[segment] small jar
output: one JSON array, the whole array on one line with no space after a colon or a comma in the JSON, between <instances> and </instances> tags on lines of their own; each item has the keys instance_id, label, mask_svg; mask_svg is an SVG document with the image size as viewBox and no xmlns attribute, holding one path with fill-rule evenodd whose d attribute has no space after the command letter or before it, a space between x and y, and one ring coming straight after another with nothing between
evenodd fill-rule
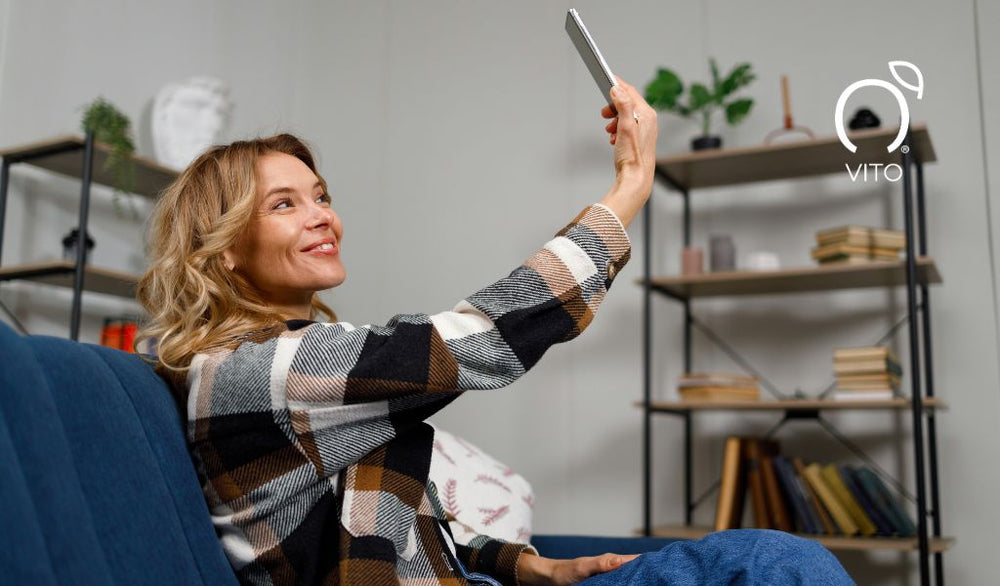
<instances>
[{"instance_id":1,"label":"small jar","mask_svg":"<svg viewBox=\"0 0 1000 586\"><path fill-rule=\"evenodd\" d=\"M719 235L710 237L710 271L716 272L735 271L735 248L731 237L727 235Z\"/></svg>"},{"instance_id":2,"label":"small jar","mask_svg":"<svg viewBox=\"0 0 1000 586\"><path fill-rule=\"evenodd\" d=\"M682 261L681 266L683 275L703 274L704 270L704 256L703 249L698 247L689 247L682 250Z\"/></svg>"}]
</instances>

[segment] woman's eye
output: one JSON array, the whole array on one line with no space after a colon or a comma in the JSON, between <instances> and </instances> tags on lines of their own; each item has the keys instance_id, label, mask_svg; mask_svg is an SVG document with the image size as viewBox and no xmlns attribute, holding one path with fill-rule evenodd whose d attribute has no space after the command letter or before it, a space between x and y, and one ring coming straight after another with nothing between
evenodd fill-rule
<instances>
[{"instance_id":1,"label":"woman's eye","mask_svg":"<svg viewBox=\"0 0 1000 586\"><path fill-rule=\"evenodd\" d=\"M282 205L283 206L287 206L291 203L287 200L282 200L276 204L275 205L272 209L283 209Z\"/></svg>"},{"instance_id":2,"label":"woman's eye","mask_svg":"<svg viewBox=\"0 0 1000 586\"><path fill-rule=\"evenodd\" d=\"M322 193L317 199L317 201L328 204L331 203L332 198L329 194L325 193Z\"/></svg>"}]
</instances>

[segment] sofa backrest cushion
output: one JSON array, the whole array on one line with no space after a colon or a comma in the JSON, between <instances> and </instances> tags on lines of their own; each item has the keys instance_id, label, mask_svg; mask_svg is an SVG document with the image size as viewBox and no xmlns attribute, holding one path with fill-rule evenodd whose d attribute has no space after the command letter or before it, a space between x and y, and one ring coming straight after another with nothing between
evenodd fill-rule
<instances>
[{"instance_id":1,"label":"sofa backrest cushion","mask_svg":"<svg viewBox=\"0 0 1000 586\"><path fill-rule=\"evenodd\" d=\"M181 417L164 382L139 357L112 349L46 336L21 337L0 323L0 407L19 466L30 503L19 496L26 510L31 510L45 546L32 561L32 569L47 565L58 584L237 584L216 536L184 439ZM25 535L32 532L31 519L21 519ZM6 538L0 536L0 550L7 548Z\"/></svg>"},{"instance_id":2,"label":"sofa backrest cushion","mask_svg":"<svg viewBox=\"0 0 1000 586\"><path fill-rule=\"evenodd\" d=\"M48 554L38 517L35 513L30 491L9 431L4 418L0 416L0 526L3 530L0 534L0 567L6 579L15 584L51 585L56 583L51 561ZM0 370L0 389L4 388L3 372Z\"/></svg>"}]
</instances>

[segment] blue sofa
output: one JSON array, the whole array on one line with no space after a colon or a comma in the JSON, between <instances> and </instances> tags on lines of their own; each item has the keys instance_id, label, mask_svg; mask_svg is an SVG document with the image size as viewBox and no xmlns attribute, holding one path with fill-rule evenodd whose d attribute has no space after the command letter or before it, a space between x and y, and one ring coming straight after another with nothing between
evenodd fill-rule
<instances>
[{"instance_id":1,"label":"blue sofa","mask_svg":"<svg viewBox=\"0 0 1000 586\"><path fill-rule=\"evenodd\" d=\"M138 357L108 348L45 336L21 336L0 322L0 575L4 584L142 585L233 585L237 583L214 531L184 439L181 417L163 381ZM662 548L668 540L563 536L538 536L533 542L543 555L560 558L609 552L634 553Z\"/></svg>"}]
</instances>

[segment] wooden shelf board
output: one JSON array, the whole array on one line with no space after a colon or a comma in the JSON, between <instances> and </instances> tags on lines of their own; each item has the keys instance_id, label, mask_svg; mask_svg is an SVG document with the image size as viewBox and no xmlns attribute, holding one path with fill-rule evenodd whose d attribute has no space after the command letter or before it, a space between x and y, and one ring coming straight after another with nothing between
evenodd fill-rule
<instances>
[{"instance_id":1,"label":"wooden shelf board","mask_svg":"<svg viewBox=\"0 0 1000 586\"><path fill-rule=\"evenodd\" d=\"M857 410L908 409L912 406L909 398L897 398L888 400L845 401L806 399L744 401L679 401L651 402L650 410L656 412L734 410L761 411L787 410L791 411L822 410ZM947 410L947 404L938 398L925 398L922 403L925 409ZM643 403L636 403L641 408Z\"/></svg>"},{"instance_id":2,"label":"wooden shelf board","mask_svg":"<svg viewBox=\"0 0 1000 586\"><path fill-rule=\"evenodd\" d=\"M881 537L854 537L839 535L816 535L795 533L794 535L819 542L830 550L879 550L902 551L917 551L919 547L917 538ZM653 528L653 537L688 539L699 539L713 532L713 530L705 527L687 526L663 526ZM930 550L935 553L944 552L954 546L956 541L954 537L930 537Z\"/></svg>"},{"instance_id":3,"label":"wooden shelf board","mask_svg":"<svg viewBox=\"0 0 1000 586\"><path fill-rule=\"evenodd\" d=\"M21 162L79 179L82 178L83 157L85 141L83 137L78 135L64 135L47 140L18 146L0 150L0 156L13 163ZM135 193L151 198L155 197L178 176L178 172L144 157L132 156L135 166ZM111 147L104 143L95 143L92 177L93 182L108 186L114 186L113 170L104 171L104 166L111 152Z\"/></svg>"},{"instance_id":4,"label":"wooden shelf board","mask_svg":"<svg viewBox=\"0 0 1000 586\"><path fill-rule=\"evenodd\" d=\"M806 292L817 291L906 285L906 261L872 261L864 264L819 265L812 267L796 268L764 272L741 272L709 273L668 277L655 277L650 280L653 290L673 296L684 298ZM942 279L934 261L928 257L919 257L917 261L917 279L919 284L941 283ZM643 279L637 279L638 284L643 284Z\"/></svg>"},{"instance_id":5,"label":"wooden shelf board","mask_svg":"<svg viewBox=\"0 0 1000 586\"><path fill-rule=\"evenodd\" d=\"M846 172L845 164L854 169L862 163L901 164L899 149L889 154L885 148L895 139L897 128L858 131L847 134L858 148L854 154L845 148L837 136L833 136L740 148L699 151L657 159L657 169L670 177L680 187L689 189L721 186L771 180L796 178ZM927 164L937 160L926 125L910 125L915 159Z\"/></svg>"},{"instance_id":6,"label":"wooden shelf board","mask_svg":"<svg viewBox=\"0 0 1000 586\"><path fill-rule=\"evenodd\" d=\"M5 281L19 279L72 289L74 277L74 262L59 260L21 265L12 265L0 267L0 281ZM135 299L135 287L140 277L136 275L92 266L85 266L84 291Z\"/></svg>"}]
</instances>

